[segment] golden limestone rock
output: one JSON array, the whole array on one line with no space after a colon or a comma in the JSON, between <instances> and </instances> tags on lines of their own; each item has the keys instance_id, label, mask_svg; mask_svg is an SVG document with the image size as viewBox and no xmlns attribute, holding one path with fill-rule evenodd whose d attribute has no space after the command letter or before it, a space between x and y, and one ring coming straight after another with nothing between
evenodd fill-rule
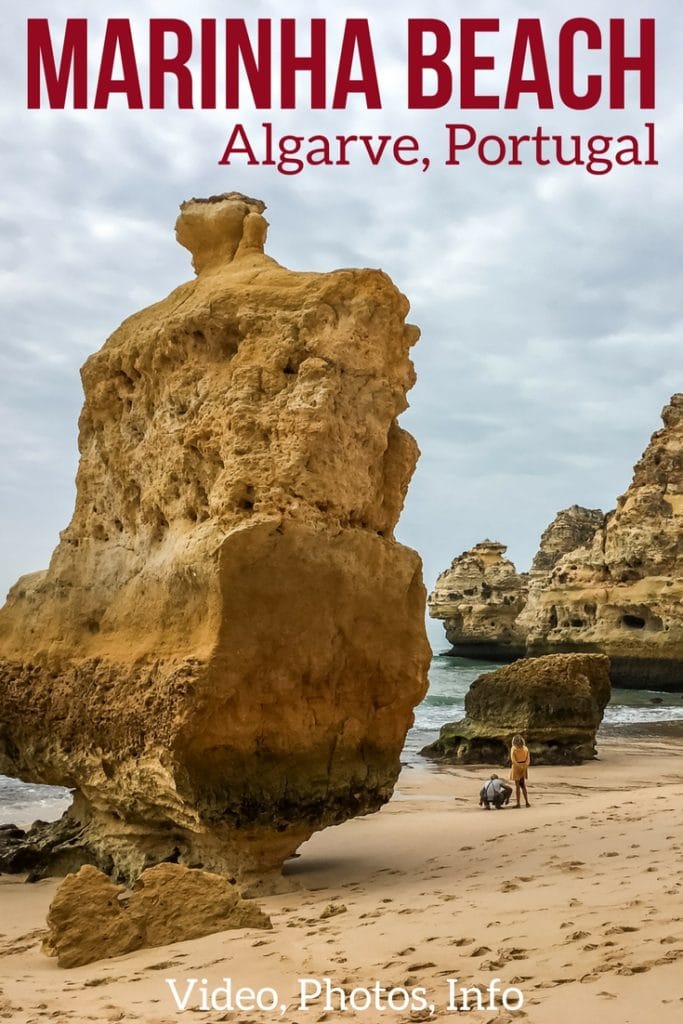
<instances>
[{"instance_id":1,"label":"golden limestone rock","mask_svg":"<svg viewBox=\"0 0 683 1024\"><path fill-rule=\"evenodd\" d=\"M511 660L524 656L525 638L517 628L517 619L526 602L528 578L526 574L518 574L514 564L505 557L506 545L486 539L455 558L448 569L441 573L429 598L429 613L432 618L443 619L447 638L456 656L496 660Z\"/></svg>"},{"instance_id":2,"label":"golden limestone rock","mask_svg":"<svg viewBox=\"0 0 683 1024\"><path fill-rule=\"evenodd\" d=\"M222 931L246 928L271 928L270 919L251 901L244 900L224 877L204 871L192 870L177 864L161 864L143 871L132 890L113 884L106 875L93 866L83 866L77 873L68 875L56 890L47 917L48 933L42 948L47 955L57 957L59 966L69 968L124 954L140 948L155 947L196 938Z\"/></svg>"},{"instance_id":3,"label":"golden limestone rock","mask_svg":"<svg viewBox=\"0 0 683 1024\"><path fill-rule=\"evenodd\" d=\"M631 485L588 544L558 559L544 580L533 584L519 624L527 633L527 653L536 655L563 651L600 651L610 656L612 681L615 685L657 689L683 690L683 394L676 394L662 413L664 428L655 433L635 469Z\"/></svg>"},{"instance_id":4,"label":"golden limestone rock","mask_svg":"<svg viewBox=\"0 0 683 1024\"><path fill-rule=\"evenodd\" d=\"M577 764L596 756L596 735L610 696L609 659L603 654L558 654L537 658L521 659L512 664L478 677L465 695L465 719L443 726L439 739L422 751L423 756L448 762L495 764L505 766L510 764L509 753L513 736L522 733L531 752L533 764Z\"/></svg>"},{"instance_id":5,"label":"golden limestone rock","mask_svg":"<svg viewBox=\"0 0 683 1024\"><path fill-rule=\"evenodd\" d=\"M390 797L413 707L425 693L429 652L423 621L425 599L419 555L395 542L393 533L419 453L413 438L396 424L415 376L409 353L420 332L404 323L409 303L381 270L292 273L264 254L264 203L235 193L183 203L176 227L178 240L191 251L198 277L125 321L81 370L85 399L80 422L76 508L46 571L19 579L0 614L0 771L25 779L75 787L72 815L87 827L88 843L124 879L165 858L229 874L259 876L278 868L314 830L378 808Z\"/></svg>"},{"instance_id":6,"label":"golden limestone rock","mask_svg":"<svg viewBox=\"0 0 683 1024\"><path fill-rule=\"evenodd\" d=\"M574 652L600 652L609 656L612 683L619 686L683 691L683 394L675 394L662 414L665 427L654 434L635 470L632 483L610 514L574 506L559 513L545 533L529 574L517 574L513 564L501 556L505 547L487 542L458 557L439 579L429 602L431 616L443 619L453 653L508 661L519 656ZM487 548L487 558L482 558L479 548Z\"/></svg>"}]
</instances>

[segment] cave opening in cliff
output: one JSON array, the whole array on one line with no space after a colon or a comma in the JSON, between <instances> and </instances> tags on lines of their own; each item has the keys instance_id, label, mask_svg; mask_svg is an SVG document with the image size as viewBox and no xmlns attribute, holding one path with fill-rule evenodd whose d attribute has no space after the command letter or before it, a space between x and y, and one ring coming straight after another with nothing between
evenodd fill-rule
<instances>
[{"instance_id":1,"label":"cave opening in cliff","mask_svg":"<svg viewBox=\"0 0 683 1024\"><path fill-rule=\"evenodd\" d=\"M642 617L630 614L625 614L622 618L623 625L629 628L636 629L643 629L646 624L645 620Z\"/></svg>"}]
</instances>

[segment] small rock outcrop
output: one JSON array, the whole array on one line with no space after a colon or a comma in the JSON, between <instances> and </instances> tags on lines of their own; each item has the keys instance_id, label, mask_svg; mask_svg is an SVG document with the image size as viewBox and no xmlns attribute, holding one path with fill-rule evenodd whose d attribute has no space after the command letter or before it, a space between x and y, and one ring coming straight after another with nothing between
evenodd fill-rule
<instances>
[{"instance_id":1,"label":"small rock outcrop","mask_svg":"<svg viewBox=\"0 0 683 1024\"><path fill-rule=\"evenodd\" d=\"M471 686L465 698L465 719L442 727L439 740L422 750L423 756L449 762L509 765L509 752L513 736L518 732L524 736L531 753L533 764L577 764L596 756L596 734L610 696L609 659L602 654L567 654L520 660L495 672L483 674Z\"/></svg>"},{"instance_id":2,"label":"small rock outcrop","mask_svg":"<svg viewBox=\"0 0 683 1024\"><path fill-rule=\"evenodd\" d=\"M183 204L176 228L178 241L190 250L198 277L125 321L81 369L85 400L79 423L80 456L75 510L46 571L19 579L0 614L0 771L22 779L74 788L70 817L87 828L81 839L122 880L166 859L252 880L271 874L317 829L378 809L392 794L405 735L425 688L430 652L424 627L425 596L418 554L396 542L393 533L419 453L414 439L397 425L415 378L409 352L420 332L405 322L409 302L380 270L341 270L330 273L291 272L264 254L264 203L233 193Z\"/></svg>"},{"instance_id":3,"label":"small rock outcrop","mask_svg":"<svg viewBox=\"0 0 683 1024\"><path fill-rule=\"evenodd\" d=\"M145 948L165 945L228 930L246 928L271 928L270 919L251 901L243 900L235 888L222 876L173 864L160 864L141 873L132 891L114 883L94 866L84 866L75 874L68 875L57 889L48 912L48 933L42 948L47 955L56 957L60 967L71 968Z\"/></svg>"},{"instance_id":4,"label":"small rock outcrop","mask_svg":"<svg viewBox=\"0 0 683 1024\"><path fill-rule=\"evenodd\" d=\"M510 560L504 557L507 547L501 543L486 540L454 559L450 567L438 577L435 587L429 598L429 615L443 620L447 638L453 648L452 653L464 657L509 661L524 656L525 636L517 625L517 619L526 602L528 586L527 574L519 574Z\"/></svg>"},{"instance_id":5,"label":"small rock outcrop","mask_svg":"<svg viewBox=\"0 0 683 1024\"><path fill-rule=\"evenodd\" d=\"M675 394L662 413L664 428L656 432L634 471L632 483L610 514L574 506L561 512L544 533L529 575L517 574L513 564L501 558L480 566L480 581L467 592L459 583L472 574L469 569L477 548L455 560L450 569L440 577L428 603L431 616L445 620L446 633L454 654L508 660L512 657L572 652L603 652L610 658L612 684L625 687L683 691L683 394Z\"/></svg>"},{"instance_id":6,"label":"small rock outcrop","mask_svg":"<svg viewBox=\"0 0 683 1024\"><path fill-rule=\"evenodd\" d=\"M93 864L111 870L112 864L111 859L102 861L95 850L88 845L86 827L65 813L57 822L35 821L27 831L14 825L0 825L0 873L27 874L27 881L37 881L48 876L61 876L77 870L85 864Z\"/></svg>"}]
</instances>

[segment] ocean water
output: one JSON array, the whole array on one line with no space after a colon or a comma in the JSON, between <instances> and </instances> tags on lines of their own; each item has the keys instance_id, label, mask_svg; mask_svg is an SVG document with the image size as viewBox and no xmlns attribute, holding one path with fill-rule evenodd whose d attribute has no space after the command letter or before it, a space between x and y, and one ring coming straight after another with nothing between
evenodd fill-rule
<instances>
[{"instance_id":1,"label":"ocean water","mask_svg":"<svg viewBox=\"0 0 683 1024\"><path fill-rule=\"evenodd\" d=\"M404 762L425 764L425 760L418 755L421 749L438 738L440 728L446 723L456 721L464 716L464 697L471 683L481 674L502 667L497 663L450 657L445 654L436 654L432 659L429 675L429 691L423 702L416 708L414 725L408 734L404 750ZM644 690L624 690L615 688L612 692L611 700L605 711L603 722L598 736L625 735L644 738L658 736L666 733L683 736L683 693L662 693Z\"/></svg>"},{"instance_id":2,"label":"ocean water","mask_svg":"<svg viewBox=\"0 0 683 1024\"><path fill-rule=\"evenodd\" d=\"M464 697L470 685L480 674L498 668L500 664L436 654L432 659L429 676L430 682L428 694L415 711L415 722L407 737L403 757L407 763L429 765L418 753L423 747L437 738L443 724L457 720L464 716ZM643 690L624 690L614 689L599 735L661 736L664 732L683 736L683 694L659 693ZM12 822L25 827L36 819L56 820L70 804L69 789L24 783L0 775L0 824Z\"/></svg>"}]
</instances>

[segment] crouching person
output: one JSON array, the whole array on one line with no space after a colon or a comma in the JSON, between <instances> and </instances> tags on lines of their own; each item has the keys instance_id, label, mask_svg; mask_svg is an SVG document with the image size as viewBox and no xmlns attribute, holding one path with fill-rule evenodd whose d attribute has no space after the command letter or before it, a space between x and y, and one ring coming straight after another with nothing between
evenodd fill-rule
<instances>
[{"instance_id":1,"label":"crouching person","mask_svg":"<svg viewBox=\"0 0 683 1024\"><path fill-rule=\"evenodd\" d=\"M480 791L480 805L486 809L490 809L492 804L495 809L500 809L508 804L512 793L512 788L500 779L497 774L493 773Z\"/></svg>"}]
</instances>

